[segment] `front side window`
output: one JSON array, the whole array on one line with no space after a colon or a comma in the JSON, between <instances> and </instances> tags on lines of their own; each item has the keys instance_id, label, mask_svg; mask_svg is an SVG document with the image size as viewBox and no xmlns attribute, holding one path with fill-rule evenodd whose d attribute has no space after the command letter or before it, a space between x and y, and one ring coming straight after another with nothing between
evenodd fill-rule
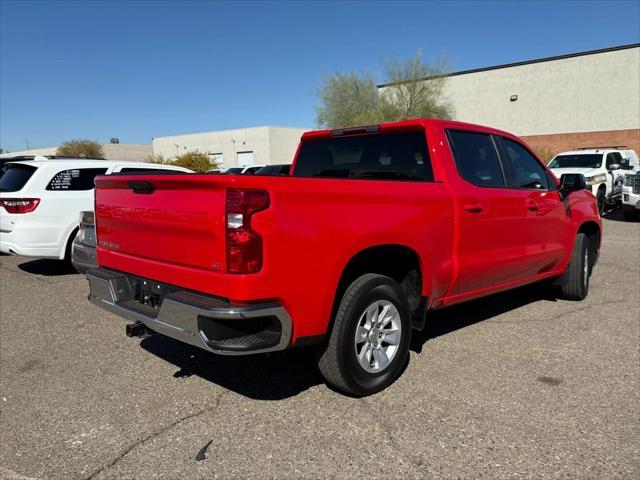
<instances>
[{"instance_id":1,"label":"front side window","mask_svg":"<svg viewBox=\"0 0 640 480\"><path fill-rule=\"evenodd\" d=\"M395 180L404 181L433 181L433 175L424 131L411 131L329 137L303 141L301 145L293 175L299 177L311 177Z\"/></svg>"},{"instance_id":2,"label":"front side window","mask_svg":"<svg viewBox=\"0 0 640 480\"><path fill-rule=\"evenodd\" d=\"M537 189L549 189L549 184L546 170L528 150L518 143L512 140L501 137L502 144L506 157L506 161L508 173L508 186L514 188Z\"/></svg>"},{"instance_id":3,"label":"front side window","mask_svg":"<svg viewBox=\"0 0 640 480\"><path fill-rule=\"evenodd\" d=\"M491 136L487 134L468 131L457 131L449 130L448 134L457 169L461 177L472 184L483 187L505 187L505 182L497 151Z\"/></svg>"},{"instance_id":4,"label":"front side window","mask_svg":"<svg viewBox=\"0 0 640 480\"><path fill-rule=\"evenodd\" d=\"M606 168L608 169L613 165L615 164L620 165L622 164L622 157L620 153L618 152L612 152L608 154L607 155L606 164Z\"/></svg>"},{"instance_id":5,"label":"front side window","mask_svg":"<svg viewBox=\"0 0 640 480\"><path fill-rule=\"evenodd\" d=\"M104 168L85 168L83 169L70 169L61 171L54 175L47 186L45 190L56 191L81 191L92 190L94 187L94 178L99 175L104 175L108 169Z\"/></svg>"},{"instance_id":6,"label":"front side window","mask_svg":"<svg viewBox=\"0 0 640 480\"><path fill-rule=\"evenodd\" d=\"M7 164L2 167L3 174L0 177L0 192L16 192L22 189L37 169L38 168L29 165L15 164Z\"/></svg>"}]
</instances>

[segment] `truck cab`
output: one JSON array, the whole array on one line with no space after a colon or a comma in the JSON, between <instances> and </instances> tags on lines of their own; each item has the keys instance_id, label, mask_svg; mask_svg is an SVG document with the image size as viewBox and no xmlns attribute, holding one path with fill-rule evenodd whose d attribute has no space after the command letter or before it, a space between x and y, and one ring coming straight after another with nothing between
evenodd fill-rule
<instances>
[{"instance_id":1,"label":"truck cab","mask_svg":"<svg viewBox=\"0 0 640 480\"><path fill-rule=\"evenodd\" d=\"M612 147L608 148L594 148L574 150L560 153L553 158L548 166L559 179L564 174L583 174L587 184L587 188L596 198L600 214L603 214L608 206L617 206L621 204L622 188L625 173L630 169L637 168L639 159L633 150L623 150L624 147Z\"/></svg>"}]
</instances>

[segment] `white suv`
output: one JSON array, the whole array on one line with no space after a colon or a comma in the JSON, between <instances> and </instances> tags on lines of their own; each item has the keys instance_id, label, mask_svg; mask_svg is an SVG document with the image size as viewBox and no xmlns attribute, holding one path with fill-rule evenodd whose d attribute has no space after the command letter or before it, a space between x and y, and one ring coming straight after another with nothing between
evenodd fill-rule
<instances>
[{"instance_id":1,"label":"white suv","mask_svg":"<svg viewBox=\"0 0 640 480\"><path fill-rule=\"evenodd\" d=\"M79 212L85 210L93 210L94 196L94 176L118 173L164 173L168 170L186 173L193 173L185 168L174 166L136 162L131 162L85 159L49 159L36 156L34 160L13 162L6 163L2 168L3 173L0 177L0 252L34 257L54 259L69 259L71 245L79 224Z\"/></svg>"},{"instance_id":2,"label":"white suv","mask_svg":"<svg viewBox=\"0 0 640 480\"><path fill-rule=\"evenodd\" d=\"M604 213L607 204L612 205L620 203L625 173L637 167L638 163L638 157L634 151L609 148L601 148L597 149L584 149L559 153L549 164L549 167L558 178L564 173L576 173L584 175L589 189L596 197L600 212Z\"/></svg>"}]
</instances>

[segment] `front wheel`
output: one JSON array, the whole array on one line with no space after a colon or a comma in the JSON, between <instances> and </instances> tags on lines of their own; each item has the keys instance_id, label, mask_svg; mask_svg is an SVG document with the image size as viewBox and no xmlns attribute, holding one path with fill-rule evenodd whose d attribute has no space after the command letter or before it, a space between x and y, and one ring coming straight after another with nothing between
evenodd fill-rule
<instances>
[{"instance_id":1,"label":"front wheel","mask_svg":"<svg viewBox=\"0 0 640 480\"><path fill-rule=\"evenodd\" d=\"M589 239L584 233L578 233L576 237L567 272L568 277L566 282L561 288L561 294L563 298L570 300L581 300L585 299L588 293L591 268L591 248L589 248Z\"/></svg>"},{"instance_id":2,"label":"front wheel","mask_svg":"<svg viewBox=\"0 0 640 480\"><path fill-rule=\"evenodd\" d=\"M319 369L328 383L349 394L356 396L366 396L384 389L396 380L404 367L407 358L411 334L411 314L409 304L405 294L399 284L391 278L376 274L366 274L355 280L347 289L341 300L328 341L319 349L318 362Z\"/></svg>"}]
</instances>

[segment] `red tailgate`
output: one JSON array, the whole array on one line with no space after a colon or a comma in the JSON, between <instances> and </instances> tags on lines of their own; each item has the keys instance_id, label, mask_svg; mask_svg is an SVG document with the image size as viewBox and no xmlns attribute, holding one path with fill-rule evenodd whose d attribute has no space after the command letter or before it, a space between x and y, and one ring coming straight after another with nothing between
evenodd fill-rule
<instances>
[{"instance_id":1,"label":"red tailgate","mask_svg":"<svg viewBox=\"0 0 640 480\"><path fill-rule=\"evenodd\" d=\"M225 190L227 181L224 176L204 175L134 175L117 177L102 177L96 180L95 200L98 246L98 261L100 265L109 267L111 257L146 259L151 261L221 272L225 271Z\"/></svg>"}]
</instances>

